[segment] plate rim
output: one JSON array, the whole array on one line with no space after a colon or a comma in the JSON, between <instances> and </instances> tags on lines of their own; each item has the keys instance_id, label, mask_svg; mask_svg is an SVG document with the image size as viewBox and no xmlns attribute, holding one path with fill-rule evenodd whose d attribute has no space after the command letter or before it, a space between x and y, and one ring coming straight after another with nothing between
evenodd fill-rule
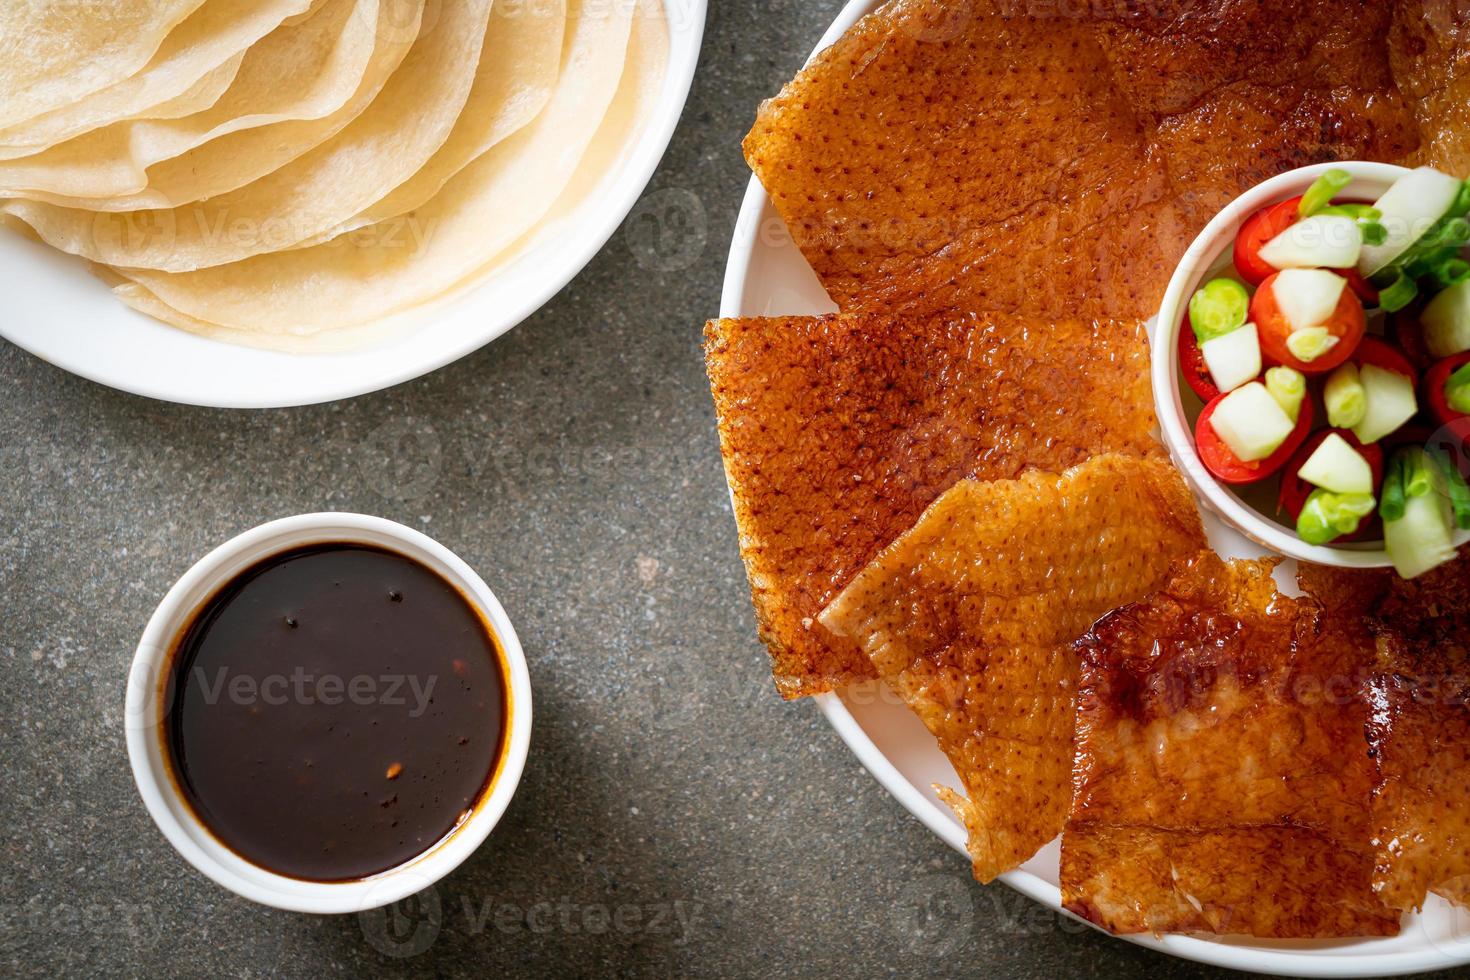
<instances>
[{"instance_id":1,"label":"plate rim","mask_svg":"<svg viewBox=\"0 0 1470 980\"><path fill-rule=\"evenodd\" d=\"M151 376L138 377L126 366L88 359L73 342L75 338L16 328L21 316L0 317L0 337L38 359L84 379L123 392L169 403L221 409L268 409L298 407L337 401L382 390L420 378L463 358L505 335L542 308L584 270L622 225L646 190L683 116L703 46L708 0L661 0L670 35L668 64L656 106L644 130L636 135L619 173L602 197L616 203L573 236L567 233L540 244L528 255L559 255L555 271L496 316L485 318L483 329L469 330L458 340L433 346L416 358L394 344L394 357L348 366L355 355L369 358L386 345L369 342L364 348L337 352L291 353L251 348L195 336L199 343L231 347L243 359L259 359L261 373L269 372L270 364L305 363L322 370L305 372L288 390L173 389ZM423 311L411 311L388 318L423 316L417 328L472 308L476 295L497 281L502 270L490 266L452 291L447 303L431 300ZM169 332L177 330L123 307L122 313L136 315ZM75 263L77 275L87 275L84 263ZM64 263L73 257L58 254L48 257ZM331 368L334 359L345 363L338 371ZM43 248L33 242L8 243Z\"/></svg>"},{"instance_id":2,"label":"plate rim","mask_svg":"<svg viewBox=\"0 0 1470 980\"><path fill-rule=\"evenodd\" d=\"M1322 977L1372 977L1436 971L1470 963L1470 948L1457 955L1430 945L1423 950L1368 954L1360 949L1374 941L1371 937L1343 940L1343 949L1324 956L1325 949L1274 949L1182 934L1150 935L1114 935L1062 908L1060 889L1030 871L1018 869L1000 875L997 879L1022 895L1110 937L1193 962L1256 973ZM871 739L843 701L840 692L827 692L810 697L817 709L870 775L900 804L952 849L969 860L964 829L950 814L920 793ZM769 198L756 176L752 175L745 188L727 258L719 312L720 318L771 315L768 311L746 310L742 304L751 264L762 239L748 230L758 227ZM849 0L814 48L806 63L841 36L866 13L880 5L884 0Z\"/></svg>"}]
</instances>

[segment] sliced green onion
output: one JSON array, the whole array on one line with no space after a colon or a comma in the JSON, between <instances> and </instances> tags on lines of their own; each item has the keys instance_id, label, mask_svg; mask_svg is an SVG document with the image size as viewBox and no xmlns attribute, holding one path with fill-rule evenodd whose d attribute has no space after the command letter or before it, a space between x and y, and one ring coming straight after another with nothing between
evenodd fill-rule
<instances>
[{"instance_id":1,"label":"sliced green onion","mask_svg":"<svg viewBox=\"0 0 1470 980\"><path fill-rule=\"evenodd\" d=\"M1357 222L1365 245L1374 246L1383 244L1387 239L1387 228L1381 223L1383 216L1381 211L1371 205L1359 204L1342 204L1321 208L1314 216L1339 216L1349 218Z\"/></svg>"},{"instance_id":2,"label":"sliced green onion","mask_svg":"<svg viewBox=\"0 0 1470 980\"><path fill-rule=\"evenodd\" d=\"M1347 362L1335 369L1329 376L1324 387L1324 399L1329 423L1332 427L1349 429L1362 422L1367 410L1366 390L1361 381L1359 371L1355 363Z\"/></svg>"},{"instance_id":3,"label":"sliced green onion","mask_svg":"<svg viewBox=\"0 0 1470 980\"><path fill-rule=\"evenodd\" d=\"M1470 414L1470 363L1461 366L1449 376L1445 388L1446 401L1452 409L1458 412Z\"/></svg>"},{"instance_id":4,"label":"sliced green onion","mask_svg":"<svg viewBox=\"0 0 1470 980\"><path fill-rule=\"evenodd\" d=\"M1449 219L1441 227L1438 238L1434 240L1437 247L1451 247L1458 248L1470 243L1470 221L1463 216Z\"/></svg>"},{"instance_id":5,"label":"sliced green onion","mask_svg":"<svg viewBox=\"0 0 1470 980\"><path fill-rule=\"evenodd\" d=\"M1424 496L1433 490L1433 474L1423 449L1410 447L1407 451L1400 451L1404 459L1403 480L1405 496L1409 498Z\"/></svg>"},{"instance_id":6,"label":"sliced green onion","mask_svg":"<svg viewBox=\"0 0 1470 980\"><path fill-rule=\"evenodd\" d=\"M1359 226L1362 233L1364 244L1372 246L1382 245L1387 239L1388 235L1387 228L1383 225L1375 221L1360 221Z\"/></svg>"},{"instance_id":7,"label":"sliced green onion","mask_svg":"<svg viewBox=\"0 0 1470 980\"><path fill-rule=\"evenodd\" d=\"M1459 193L1447 213L1389 265L1375 274L1373 280L1380 290L1380 307L1386 311L1395 313L1410 304L1419 292L1417 281L1432 279L1442 286L1451 284L1464 274L1460 250L1470 243L1470 221L1465 216L1470 213L1470 180L1461 184Z\"/></svg>"},{"instance_id":8,"label":"sliced green onion","mask_svg":"<svg viewBox=\"0 0 1470 980\"><path fill-rule=\"evenodd\" d=\"M1390 457L1385 469L1385 474L1381 491L1382 497L1379 510L1381 516L1385 522L1400 520L1404 515L1407 503L1404 480L1405 461L1403 453L1397 453Z\"/></svg>"},{"instance_id":9,"label":"sliced green onion","mask_svg":"<svg viewBox=\"0 0 1470 980\"><path fill-rule=\"evenodd\" d=\"M1456 216L1442 219L1419 239L1390 267L1416 279L1428 274L1445 261L1458 255L1459 250L1470 243L1470 222L1463 217Z\"/></svg>"},{"instance_id":10,"label":"sliced green onion","mask_svg":"<svg viewBox=\"0 0 1470 980\"><path fill-rule=\"evenodd\" d=\"M1302 373L1286 366L1277 366L1268 369L1265 373L1265 386L1272 397L1293 421L1297 421L1306 391L1306 379Z\"/></svg>"},{"instance_id":11,"label":"sliced green onion","mask_svg":"<svg viewBox=\"0 0 1470 980\"><path fill-rule=\"evenodd\" d=\"M1345 170L1335 168L1327 171L1314 182L1303 197L1299 206L1299 217L1304 218L1313 216L1331 204L1333 198L1352 182L1352 176Z\"/></svg>"},{"instance_id":12,"label":"sliced green onion","mask_svg":"<svg viewBox=\"0 0 1470 980\"><path fill-rule=\"evenodd\" d=\"M1378 224L1383 216L1381 211L1369 204L1348 204L1338 204L1323 208L1316 212L1317 215L1332 215L1348 217L1360 222Z\"/></svg>"},{"instance_id":13,"label":"sliced green onion","mask_svg":"<svg viewBox=\"0 0 1470 980\"><path fill-rule=\"evenodd\" d=\"M1461 529L1470 529L1470 488L1464 476L1443 447L1426 447L1426 453L1438 469L1443 480L1456 525Z\"/></svg>"},{"instance_id":14,"label":"sliced green onion","mask_svg":"<svg viewBox=\"0 0 1470 980\"><path fill-rule=\"evenodd\" d=\"M1303 362L1309 362L1322 356L1339 342L1339 338L1335 336L1324 326L1314 326L1291 331L1286 340L1286 345L1291 354Z\"/></svg>"},{"instance_id":15,"label":"sliced green onion","mask_svg":"<svg viewBox=\"0 0 1470 980\"><path fill-rule=\"evenodd\" d=\"M1397 312L1408 306L1418 296L1418 288L1415 281L1399 270L1395 280L1389 285L1380 290L1379 299L1379 304L1382 309L1388 312Z\"/></svg>"},{"instance_id":16,"label":"sliced green onion","mask_svg":"<svg viewBox=\"0 0 1470 980\"><path fill-rule=\"evenodd\" d=\"M1200 344L1232 332L1245 324L1248 316L1250 298L1244 286L1235 280L1217 278L1207 283L1194 294L1189 303L1189 314L1191 325Z\"/></svg>"},{"instance_id":17,"label":"sliced green onion","mask_svg":"<svg viewBox=\"0 0 1470 980\"><path fill-rule=\"evenodd\" d=\"M1425 450L1420 447L1412 446L1400 449L1390 457L1385 473L1380 511L1385 521L1394 521L1401 518L1409 500L1428 495L1434 488L1434 473Z\"/></svg>"},{"instance_id":18,"label":"sliced green onion","mask_svg":"<svg viewBox=\"0 0 1470 980\"><path fill-rule=\"evenodd\" d=\"M1444 289L1454 285L1470 276L1470 262L1456 255L1447 258L1432 270L1431 275L1439 289Z\"/></svg>"},{"instance_id":19,"label":"sliced green onion","mask_svg":"<svg viewBox=\"0 0 1470 980\"><path fill-rule=\"evenodd\" d=\"M1307 543L1317 545L1325 544L1342 535L1354 533L1364 519L1374 511L1375 499L1371 494L1358 493L1340 494L1317 488L1310 494L1305 503L1297 522L1297 534Z\"/></svg>"}]
</instances>

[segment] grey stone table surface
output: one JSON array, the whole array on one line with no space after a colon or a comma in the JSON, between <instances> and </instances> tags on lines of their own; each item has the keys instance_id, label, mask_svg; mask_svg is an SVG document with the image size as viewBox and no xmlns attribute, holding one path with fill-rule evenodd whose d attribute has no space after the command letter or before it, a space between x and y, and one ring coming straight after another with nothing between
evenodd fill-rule
<instances>
[{"instance_id":1,"label":"grey stone table surface","mask_svg":"<svg viewBox=\"0 0 1470 980\"><path fill-rule=\"evenodd\" d=\"M1210 971L1096 934L1037 907L1005 887L975 885L966 865L868 777L811 704L784 704L775 696L755 630L722 475L700 348L701 323L717 311L725 251L747 175L738 147L757 104L789 78L840 7L836 0L715 0L693 93L671 147L641 206L591 265L537 315L491 346L421 380L345 402L287 411L208 411L148 401L82 381L0 342L0 664L3 872L0 876L0 974L33 976L84 973L143 975L783 975L1186 976ZM503 823L467 863L419 900L383 915L315 917L260 908L217 887L185 865L151 822L132 783L123 741L123 691L129 658L154 604L191 562L231 535L274 517L332 508L378 514L424 530L464 556L497 591L522 637L534 679L536 724L528 770Z\"/></svg>"}]
</instances>

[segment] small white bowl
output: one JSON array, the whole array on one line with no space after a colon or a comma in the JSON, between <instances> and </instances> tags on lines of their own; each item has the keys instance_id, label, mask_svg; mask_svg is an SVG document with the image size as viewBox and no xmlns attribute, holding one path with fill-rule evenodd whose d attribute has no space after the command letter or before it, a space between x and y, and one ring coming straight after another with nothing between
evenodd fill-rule
<instances>
[{"instance_id":1,"label":"small white bowl","mask_svg":"<svg viewBox=\"0 0 1470 980\"><path fill-rule=\"evenodd\" d=\"M1246 502L1237 491L1215 479L1200 462L1195 446L1193 429L1182 401L1177 341L1189 298L1229 253L1241 224L1259 209L1303 194L1319 176L1331 169L1344 169L1354 178L1345 195L1376 199L1409 170L1395 165L1369 162L1323 163L1301 168L1273 177L1236 198L1209 223L1186 252L1170 281L1156 324L1151 351L1152 379L1156 412L1170 456L1207 507L1247 537L1275 552L1316 564L1357 568L1384 567L1392 564L1384 548L1370 544L1310 545L1300 539L1292 527L1279 523ZM1470 532L1460 531L1455 541L1459 546L1470 540Z\"/></svg>"},{"instance_id":2,"label":"small white bowl","mask_svg":"<svg viewBox=\"0 0 1470 980\"><path fill-rule=\"evenodd\" d=\"M203 874L242 897L276 908L313 913L357 912L393 903L432 885L463 862L486 838L505 810L518 785L528 753L532 721L532 700L528 668L514 628L491 590L471 568L449 550L418 531L381 518L349 513L318 513L279 519L238 535L201 559L170 589L148 623L133 662L126 693L126 741L133 775L150 815L180 854ZM237 574L266 557L297 546L330 542L374 544L413 559L447 579L481 612L498 640L508 668L508 740L498 772L469 817L437 845L402 865L366 879L343 882L313 882L278 875L242 858L214 837L180 795L167 762L159 728L163 709L160 683L173 642L200 605Z\"/></svg>"}]
</instances>

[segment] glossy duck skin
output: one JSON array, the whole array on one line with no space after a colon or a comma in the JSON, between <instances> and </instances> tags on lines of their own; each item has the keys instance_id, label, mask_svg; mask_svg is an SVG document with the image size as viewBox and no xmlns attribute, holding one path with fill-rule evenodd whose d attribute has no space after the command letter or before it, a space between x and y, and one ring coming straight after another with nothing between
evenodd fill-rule
<instances>
[{"instance_id":1,"label":"glossy duck skin","mask_svg":"<svg viewBox=\"0 0 1470 980\"><path fill-rule=\"evenodd\" d=\"M1309 163L1353 159L1401 162L1426 158L1458 170L1470 165L1470 147L1444 123L1467 112L1449 96L1443 69L1465 61L1463 36L1428 0L1273 3L1221 0L1152 3L1119 16L1112 5L1033 5L1051 15L1018 16L1015 4L896 0L861 21L762 107L745 144L746 157L811 265L841 309L927 310L949 308L1064 315L1147 317L1156 312L1168 278L1190 240L1222 205L1262 179ZM1430 104L1406 98L1400 86L1436 95Z\"/></svg>"},{"instance_id":2,"label":"glossy duck skin","mask_svg":"<svg viewBox=\"0 0 1470 980\"><path fill-rule=\"evenodd\" d=\"M1368 692L1374 709L1369 729L1381 782L1373 803L1378 851L1376 883L1386 902L1403 909L1421 908L1428 892L1433 891L1462 906L1470 906L1470 802L1464 788L1470 784L1470 610L1470 554L1459 558L1414 580L1404 581L1389 571L1351 571L1304 565L1298 576L1304 589L1326 604L1335 618L1358 622L1373 635L1378 655Z\"/></svg>"},{"instance_id":3,"label":"glossy duck skin","mask_svg":"<svg viewBox=\"0 0 1470 980\"><path fill-rule=\"evenodd\" d=\"M985 882L1017 866L1061 832L1069 801L1077 663L1072 644L1095 619L1114 607L1143 597L1163 583L1174 560L1197 553L1206 543L1193 501L1178 473L1163 460L1105 453L1061 474L1032 470L1017 480L962 482L941 496L915 526L866 567L819 618L823 626L861 646L881 676L928 726L960 776L965 796L945 788L940 794L966 823L975 876Z\"/></svg>"},{"instance_id":4,"label":"glossy duck skin","mask_svg":"<svg viewBox=\"0 0 1470 980\"><path fill-rule=\"evenodd\" d=\"M854 644L836 639L815 620L819 612L878 551L910 528L928 504L959 480L1010 478L1033 466L1059 471L1102 452L1160 453L1155 440L1144 325L1136 321L1043 321L1017 316L835 316L714 320L706 329L706 356L726 471L761 634L771 654L777 687L787 698L816 693L874 674L870 662Z\"/></svg>"},{"instance_id":5,"label":"glossy duck skin","mask_svg":"<svg viewBox=\"0 0 1470 980\"><path fill-rule=\"evenodd\" d=\"M1339 628L1311 598L1287 599L1275 589L1269 563L1225 562L1207 551L1183 565L1157 595L1106 615L1079 645L1081 659L1074 794L1062 846L1061 881L1065 907L1116 933L1208 932L1278 939L1397 934L1401 915L1375 893L1372 799L1377 773L1365 736L1370 707L1360 692L1374 653L1371 637L1357 628Z\"/></svg>"}]
</instances>

